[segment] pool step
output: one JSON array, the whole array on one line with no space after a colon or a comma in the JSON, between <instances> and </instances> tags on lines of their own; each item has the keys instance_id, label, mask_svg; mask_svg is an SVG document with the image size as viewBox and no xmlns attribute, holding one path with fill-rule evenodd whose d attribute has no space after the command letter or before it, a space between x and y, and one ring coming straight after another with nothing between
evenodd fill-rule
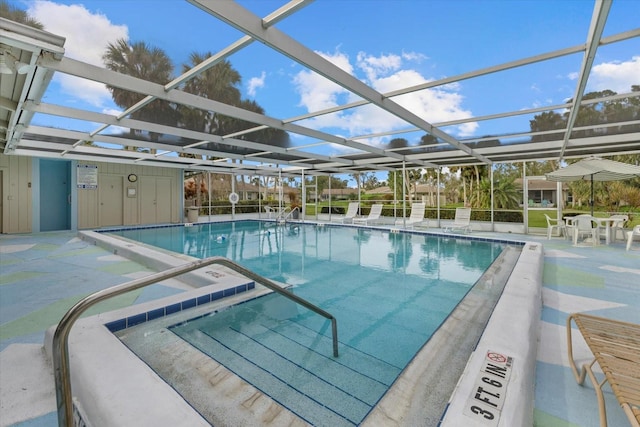
<instances>
[{"instance_id":1,"label":"pool step","mask_svg":"<svg viewBox=\"0 0 640 427\"><path fill-rule=\"evenodd\" d=\"M173 327L173 331L293 412L313 425L347 426L359 424L381 397L399 373L400 369L343 344L339 346L340 356L333 359L331 337L320 334L291 320L274 318L264 313L256 316L256 311L249 319L230 309L203 321L196 321L189 324Z\"/></svg>"}]
</instances>

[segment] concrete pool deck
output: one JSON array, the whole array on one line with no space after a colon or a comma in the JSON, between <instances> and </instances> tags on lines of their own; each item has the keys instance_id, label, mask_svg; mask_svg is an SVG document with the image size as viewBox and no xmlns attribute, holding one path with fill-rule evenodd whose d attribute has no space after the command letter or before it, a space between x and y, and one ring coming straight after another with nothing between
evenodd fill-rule
<instances>
[{"instance_id":1,"label":"concrete pool deck","mask_svg":"<svg viewBox=\"0 0 640 427\"><path fill-rule=\"evenodd\" d=\"M0 236L0 408L2 413L0 425L48 426L57 424L55 396L51 371L43 352L44 333L47 328L56 323L71 305L86 294L151 273L147 268L81 240L72 232L12 236ZM622 242L596 247L573 247L567 240L555 239L548 241L541 236L475 232L474 236L535 242L544 244L543 307L540 315L539 340L536 361L534 424L540 426L584 426L597 425L597 407L591 386L580 387L576 384L568 367L564 331L564 322L569 312L582 311L633 322L640 322L640 250L626 252ZM103 312L183 292L186 288L176 281L155 285L102 305ZM607 409L610 425L627 425L626 418L610 392L606 392ZM578 357L586 357L586 351L583 347Z\"/></svg>"}]
</instances>

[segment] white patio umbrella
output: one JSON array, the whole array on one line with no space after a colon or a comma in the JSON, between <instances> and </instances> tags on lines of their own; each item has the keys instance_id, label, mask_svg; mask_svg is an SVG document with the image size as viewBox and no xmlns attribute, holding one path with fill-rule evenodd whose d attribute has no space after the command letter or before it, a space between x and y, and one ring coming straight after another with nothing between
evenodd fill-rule
<instances>
[{"instance_id":1,"label":"white patio umbrella","mask_svg":"<svg viewBox=\"0 0 640 427\"><path fill-rule=\"evenodd\" d=\"M604 159L597 157L589 157L552 172L546 174L546 179L552 181L568 182L582 180L586 180L591 182L591 198L590 202L591 208L591 215L593 215L594 203L594 181L612 181L629 179L640 176L640 166Z\"/></svg>"}]
</instances>

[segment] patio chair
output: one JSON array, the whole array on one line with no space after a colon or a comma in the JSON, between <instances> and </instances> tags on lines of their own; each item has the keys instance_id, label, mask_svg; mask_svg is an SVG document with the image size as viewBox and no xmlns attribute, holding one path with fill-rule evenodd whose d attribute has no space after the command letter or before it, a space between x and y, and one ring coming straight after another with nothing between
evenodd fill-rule
<instances>
[{"instance_id":1,"label":"patio chair","mask_svg":"<svg viewBox=\"0 0 640 427\"><path fill-rule=\"evenodd\" d=\"M629 251L631 247L631 246L634 236L640 237L640 225L636 225L631 231L627 231L627 239L626 250Z\"/></svg>"},{"instance_id":2,"label":"patio chair","mask_svg":"<svg viewBox=\"0 0 640 427\"><path fill-rule=\"evenodd\" d=\"M610 225L611 238L611 242L615 242L617 238L618 231L622 231L623 241L624 239L624 225L629 219L628 215L617 214L610 217L612 219L617 219Z\"/></svg>"},{"instance_id":3,"label":"patio chair","mask_svg":"<svg viewBox=\"0 0 640 427\"><path fill-rule=\"evenodd\" d=\"M572 218L572 226L567 226L567 228L571 233L573 240L573 245L576 246L579 238L583 236L588 236L592 239L591 241L593 246L597 245L598 241L598 228L597 223L591 215L585 215L578 215Z\"/></svg>"},{"instance_id":4,"label":"patio chair","mask_svg":"<svg viewBox=\"0 0 640 427\"><path fill-rule=\"evenodd\" d=\"M276 210L272 207L271 206L267 206L265 205L264 207L265 211L268 215L268 217L270 220L275 213L276 215Z\"/></svg>"},{"instance_id":5,"label":"patio chair","mask_svg":"<svg viewBox=\"0 0 640 427\"><path fill-rule=\"evenodd\" d=\"M544 214L547 222L547 237L549 241L553 233L556 228L560 236L568 237L567 228L566 224L565 224L564 220L551 218L546 214Z\"/></svg>"},{"instance_id":6,"label":"patio chair","mask_svg":"<svg viewBox=\"0 0 640 427\"><path fill-rule=\"evenodd\" d=\"M467 232L471 232L470 220L471 218L471 208L456 208L456 212L453 224L445 227L444 230L446 232L457 230L461 230Z\"/></svg>"},{"instance_id":7,"label":"patio chair","mask_svg":"<svg viewBox=\"0 0 640 427\"><path fill-rule=\"evenodd\" d=\"M396 220L395 225L398 226L404 226L407 228L411 228L422 225L428 228L429 224L429 220L425 218L425 210L426 206L425 203L413 203L411 207L411 213L408 219L400 219Z\"/></svg>"},{"instance_id":8,"label":"patio chair","mask_svg":"<svg viewBox=\"0 0 640 427\"><path fill-rule=\"evenodd\" d=\"M587 374L595 390L598 401L601 427L607 427L606 408L602 388L608 382L614 395L630 421L631 426L640 427L640 325L579 313L573 313L567 319L567 342L569 362L574 375L577 382L582 385ZM591 362L583 364L580 371L574 362L572 343L572 321L574 322L594 357ZM600 381L596 378L592 368L596 362L604 373L604 380Z\"/></svg>"},{"instance_id":9,"label":"patio chair","mask_svg":"<svg viewBox=\"0 0 640 427\"><path fill-rule=\"evenodd\" d=\"M335 218L334 220L332 217L332 222L348 223L352 222L358 213L359 207L359 202L350 202L348 206L347 211L344 217Z\"/></svg>"},{"instance_id":10,"label":"patio chair","mask_svg":"<svg viewBox=\"0 0 640 427\"><path fill-rule=\"evenodd\" d=\"M354 218L353 221L354 224L360 224L367 225L374 222L378 221L381 215L383 206L382 204L373 204L368 216L363 218Z\"/></svg>"},{"instance_id":11,"label":"patio chair","mask_svg":"<svg viewBox=\"0 0 640 427\"><path fill-rule=\"evenodd\" d=\"M275 216L275 219L280 219L289 212L289 207L285 207L281 209L279 207L265 206L264 207L265 211L268 215L268 218L271 219Z\"/></svg>"}]
</instances>

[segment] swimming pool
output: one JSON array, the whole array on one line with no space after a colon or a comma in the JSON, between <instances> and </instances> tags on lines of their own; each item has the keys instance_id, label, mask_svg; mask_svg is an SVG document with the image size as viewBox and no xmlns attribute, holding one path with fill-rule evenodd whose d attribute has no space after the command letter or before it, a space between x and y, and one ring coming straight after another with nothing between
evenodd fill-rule
<instances>
[{"instance_id":1,"label":"swimming pool","mask_svg":"<svg viewBox=\"0 0 640 427\"><path fill-rule=\"evenodd\" d=\"M120 230L116 234L162 248L200 257L225 256L264 276L291 286L296 293L338 317L341 356L338 365L327 356L324 321L272 295L245 303L211 316L206 315L190 323L169 328L210 356L219 359L233 371L312 424L353 425L362 421L403 369L501 252L505 244L468 239L444 238L427 234L396 233L389 230L292 224L277 226L272 223L245 221L233 223L204 224L192 227L170 227L158 229ZM266 358L279 368L259 366ZM245 355L233 346L244 348ZM283 389L285 394L278 396L277 391Z\"/></svg>"}]
</instances>

